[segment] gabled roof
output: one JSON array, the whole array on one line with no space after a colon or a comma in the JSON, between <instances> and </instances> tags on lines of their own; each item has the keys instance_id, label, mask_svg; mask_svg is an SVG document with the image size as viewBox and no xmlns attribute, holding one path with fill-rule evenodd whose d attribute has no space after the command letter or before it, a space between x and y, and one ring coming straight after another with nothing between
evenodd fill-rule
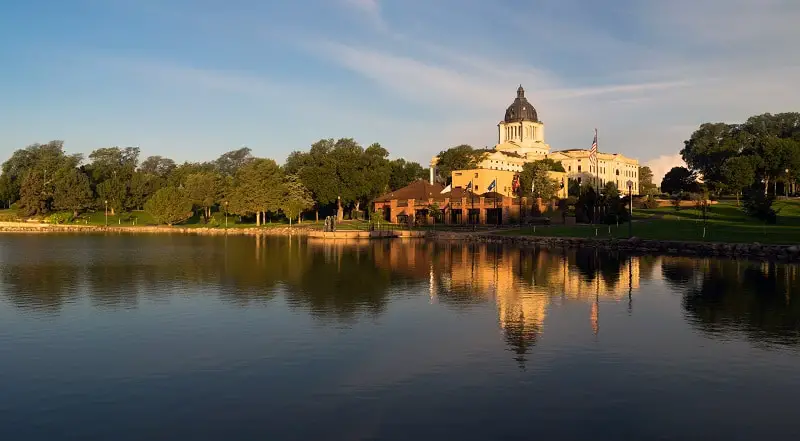
<instances>
[{"instance_id":1,"label":"gabled roof","mask_svg":"<svg viewBox=\"0 0 800 441\"><path fill-rule=\"evenodd\" d=\"M438 183L431 184L425 180L420 179L411 183L407 186L385 194L375 199L376 202L383 202L393 200L406 200L410 199L421 200L427 200L430 198L440 198L444 186Z\"/></svg>"}]
</instances>

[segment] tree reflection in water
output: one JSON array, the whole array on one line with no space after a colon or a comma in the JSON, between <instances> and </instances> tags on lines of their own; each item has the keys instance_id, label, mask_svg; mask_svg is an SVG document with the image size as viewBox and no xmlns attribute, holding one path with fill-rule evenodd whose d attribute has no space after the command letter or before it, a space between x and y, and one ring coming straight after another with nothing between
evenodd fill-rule
<instances>
[{"instance_id":1,"label":"tree reflection in water","mask_svg":"<svg viewBox=\"0 0 800 441\"><path fill-rule=\"evenodd\" d=\"M798 266L723 260L624 255L588 249L554 250L510 248L500 244L446 243L416 241L319 242L300 238L169 236L124 236L5 237L2 249L2 296L17 307L57 315L64 306L85 296L97 308L135 308L144 300L170 301L176 297L214 296L234 306L268 304L279 295L292 308L305 311L318 319L351 323L363 315L375 317L384 313L395 296L417 296L425 292L432 302L458 310L495 305L497 324L514 359L524 368L544 332L549 309L569 301L587 304L586 318L595 334L600 333L603 302L626 302L631 313L641 280L661 278L683 294L683 308L692 324L712 336L741 331L756 340L795 345L800 337L800 306L790 300L798 287Z\"/></svg>"},{"instance_id":2,"label":"tree reflection in water","mask_svg":"<svg viewBox=\"0 0 800 441\"><path fill-rule=\"evenodd\" d=\"M798 278L800 270L796 265L742 261L707 259L693 259L666 257L662 266L666 279L683 288L683 306L689 320L695 326L712 337L729 338L731 333L741 333L756 342L785 345L797 345L800 341L800 304L791 297L800 289Z\"/></svg>"}]
</instances>

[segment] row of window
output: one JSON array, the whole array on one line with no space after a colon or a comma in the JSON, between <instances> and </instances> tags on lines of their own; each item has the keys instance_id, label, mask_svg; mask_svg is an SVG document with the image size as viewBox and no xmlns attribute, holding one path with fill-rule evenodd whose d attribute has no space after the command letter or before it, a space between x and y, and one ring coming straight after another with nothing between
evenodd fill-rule
<instances>
[{"instance_id":1,"label":"row of window","mask_svg":"<svg viewBox=\"0 0 800 441\"><path fill-rule=\"evenodd\" d=\"M627 177L636 177L633 171L626 170L623 175ZM599 167L600 174L606 174L606 167ZM589 172L594 173L597 168L589 165ZM582 172L582 166L578 164L577 168L577 172L580 173ZM568 172L572 172L572 167L568 165ZM620 171L618 168L615 175L620 176Z\"/></svg>"}]
</instances>

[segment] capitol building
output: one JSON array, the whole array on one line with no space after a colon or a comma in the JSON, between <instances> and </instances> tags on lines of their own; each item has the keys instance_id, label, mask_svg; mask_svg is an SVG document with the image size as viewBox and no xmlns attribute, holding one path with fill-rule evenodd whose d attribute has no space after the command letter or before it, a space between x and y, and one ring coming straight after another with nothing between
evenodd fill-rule
<instances>
[{"instance_id":1,"label":"capitol building","mask_svg":"<svg viewBox=\"0 0 800 441\"><path fill-rule=\"evenodd\" d=\"M602 187L609 182L614 182L622 192L627 188L627 182L631 180L633 194L639 195L638 173L639 161L616 153L597 152L597 167L590 163L590 149L575 149L551 151L550 145L545 142L545 125L539 118L536 109L526 98L524 89L521 85L517 91L517 95L513 102L506 110L503 120L498 123L498 143L482 159L476 168L484 170L498 170L512 172L521 172L525 163L545 159L551 159L561 163L569 179L575 180L581 183L594 183ZM435 170L438 158L434 157L431 162L431 182L435 174ZM587 135L587 146L591 144L591 138Z\"/></svg>"}]
</instances>

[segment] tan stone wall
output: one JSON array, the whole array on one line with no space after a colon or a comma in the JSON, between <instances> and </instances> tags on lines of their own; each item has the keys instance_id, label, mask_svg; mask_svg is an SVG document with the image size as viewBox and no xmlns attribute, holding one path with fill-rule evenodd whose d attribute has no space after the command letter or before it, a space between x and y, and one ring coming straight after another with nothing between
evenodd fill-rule
<instances>
[{"instance_id":1,"label":"tan stone wall","mask_svg":"<svg viewBox=\"0 0 800 441\"><path fill-rule=\"evenodd\" d=\"M495 191L506 196L512 196L512 184L515 172L502 170L473 169L469 170L461 170L453 171L451 175L452 179L452 188L460 187L466 189L467 185L472 180L472 191L477 194L481 194L487 192L489 187L493 180L497 179L497 187Z\"/></svg>"}]
</instances>

